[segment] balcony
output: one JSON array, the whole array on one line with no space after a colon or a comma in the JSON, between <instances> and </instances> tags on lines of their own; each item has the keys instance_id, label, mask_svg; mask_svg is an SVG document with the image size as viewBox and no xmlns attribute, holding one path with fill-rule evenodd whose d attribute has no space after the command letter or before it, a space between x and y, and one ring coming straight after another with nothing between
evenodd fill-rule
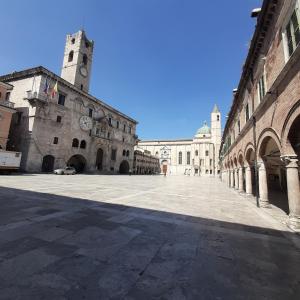
<instances>
[{"instance_id":1,"label":"balcony","mask_svg":"<svg viewBox=\"0 0 300 300\"><path fill-rule=\"evenodd\" d=\"M7 100L2 100L1 102L0 100L0 105L5 106L12 109L14 108L14 103Z\"/></svg>"},{"instance_id":2,"label":"balcony","mask_svg":"<svg viewBox=\"0 0 300 300\"><path fill-rule=\"evenodd\" d=\"M24 99L24 100L28 100L31 105L33 106L37 106L39 104L47 104L48 102L48 96L46 94L42 93L34 92L30 91L26 91L27 95Z\"/></svg>"},{"instance_id":3,"label":"balcony","mask_svg":"<svg viewBox=\"0 0 300 300\"><path fill-rule=\"evenodd\" d=\"M90 136L93 137L109 140L112 138L108 137L107 131L104 131L99 128L95 127L90 131Z\"/></svg>"}]
</instances>

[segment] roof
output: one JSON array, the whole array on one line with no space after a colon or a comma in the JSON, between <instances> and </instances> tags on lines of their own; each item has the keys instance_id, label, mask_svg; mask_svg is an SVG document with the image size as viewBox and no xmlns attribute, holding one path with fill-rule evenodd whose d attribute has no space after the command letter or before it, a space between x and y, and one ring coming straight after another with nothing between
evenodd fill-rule
<instances>
[{"instance_id":1,"label":"roof","mask_svg":"<svg viewBox=\"0 0 300 300\"><path fill-rule=\"evenodd\" d=\"M197 135L200 134L210 134L211 132L210 128L207 124L206 121L205 121L203 126L197 130Z\"/></svg>"},{"instance_id":2,"label":"roof","mask_svg":"<svg viewBox=\"0 0 300 300\"><path fill-rule=\"evenodd\" d=\"M220 111L217 105L218 104L215 104L213 109L212 113L220 113Z\"/></svg>"},{"instance_id":3,"label":"roof","mask_svg":"<svg viewBox=\"0 0 300 300\"><path fill-rule=\"evenodd\" d=\"M6 88L8 90L12 90L13 89L13 85L6 83L0 81L0 85L3 86L5 87L3 88Z\"/></svg>"},{"instance_id":4,"label":"roof","mask_svg":"<svg viewBox=\"0 0 300 300\"><path fill-rule=\"evenodd\" d=\"M37 75L44 75L48 76L48 77L58 81L59 83L68 87L79 94L101 105L110 111L115 113L136 124L138 124L138 122L130 117L121 112L93 96L81 90L69 82L52 72L42 66L32 68L0 76L0 83L1 81L6 83L12 81L26 78L31 77Z\"/></svg>"}]
</instances>

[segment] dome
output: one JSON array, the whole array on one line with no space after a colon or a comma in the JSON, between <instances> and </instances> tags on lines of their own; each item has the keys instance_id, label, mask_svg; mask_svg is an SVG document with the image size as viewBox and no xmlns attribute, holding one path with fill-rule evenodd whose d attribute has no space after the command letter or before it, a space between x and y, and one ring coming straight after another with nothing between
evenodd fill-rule
<instances>
[{"instance_id":1,"label":"dome","mask_svg":"<svg viewBox=\"0 0 300 300\"><path fill-rule=\"evenodd\" d=\"M198 129L197 134L198 136L198 134L202 135L205 134L209 134L211 133L209 125L208 127L206 122L204 122L204 125L200 128Z\"/></svg>"}]
</instances>

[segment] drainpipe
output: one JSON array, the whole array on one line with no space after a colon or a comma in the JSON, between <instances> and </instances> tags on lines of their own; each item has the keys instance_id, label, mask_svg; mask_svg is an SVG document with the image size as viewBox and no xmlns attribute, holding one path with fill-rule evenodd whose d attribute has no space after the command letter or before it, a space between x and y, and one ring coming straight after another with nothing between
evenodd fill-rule
<instances>
[{"instance_id":1,"label":"drainpipe","mask_svg":"<svg viewBox=\"0 0 300 300\"><path fill-rule=\"evenodd\" d=\"M259 188L258 184L259 180L258 175L258 170L257 155L257 151L256 134L256 119L253 115L253 132L254 150L255 160L254 160L255 178L256 186L255 184L256 194L256 203L257 207L260 207L259 200Z\"/></svg>"}]
</instances>

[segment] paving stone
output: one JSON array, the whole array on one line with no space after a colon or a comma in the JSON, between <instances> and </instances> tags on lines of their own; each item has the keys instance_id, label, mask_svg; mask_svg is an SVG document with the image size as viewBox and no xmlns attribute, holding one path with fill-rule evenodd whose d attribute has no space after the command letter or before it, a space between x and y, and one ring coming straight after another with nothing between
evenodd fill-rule
<instances>
[{"instance_id":1,"label":"paving stone","mask_svg":"<svg viewBox=\"0 0 300 300\"><path fill-rule=\"evenodd\" d=\"M0 188L0 299L157 299L273 299L298 299L300 291L300 255L297 236L254 205L230 190L215 178L142 176L107 176L81 175L60 177L60 181L52 181L53 175L30 176L4 176L0 179L6 184Z\"/></svg>"}]
</instances>

